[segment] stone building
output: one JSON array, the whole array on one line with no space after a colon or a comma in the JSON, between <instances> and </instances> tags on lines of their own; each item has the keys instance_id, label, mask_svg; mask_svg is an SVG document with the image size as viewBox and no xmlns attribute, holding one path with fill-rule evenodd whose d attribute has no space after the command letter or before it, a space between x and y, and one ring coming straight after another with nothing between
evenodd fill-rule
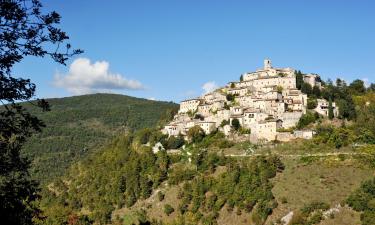
<instances>
[{"instance_id":1,"label":"stone building","mask_svg":"<svg viewBox=\"0 0 375 225\"><path fill-rule=\"evenodd\" d=\"M323 99L318 99L317 101L317 105L315 109L313 110L319 113L321 115L328 117L329 111L329 102L327 100ZM332 105L334 117L338 117L339 114L338 107L337 107L335 102L332 102Z\"/></svg>"},{"instance_id":2,"label":"stone building","mask_svg":"<svg viewBox=\"0 0 375 225\"><path fill-rule=\"evenodd\" d=\"M278 136L282 139L295 136L282 133L278 133L278 129L295 127L302 115L306 113L307 109L307 95L298 90L296 86L296 79L295 70L291 68L276 68L272 67L271 60L265 59L263 68L252 72L243 74L241 81L230 82L224 87L219 88L198 98L182 101L178 113L174 118L162 131L166 134L176 136L180 134L185 135L190 128L197 125L201 127L206 134L213 132L219 128L227 135L233 130L229 126L235 118L239 121L241 126L251 130L251 137L256 139L269 141L276 140ZM317 108L314 110L323 115L328 115L328 102L324 100L319 99ZM312 86L320 85L320 79L318 75L308 74L303 79ZM338 116L338 109L333 102L334 114ZM234 99L229 97L228 95L234 96Z\"/></svg>"}]
</instances>

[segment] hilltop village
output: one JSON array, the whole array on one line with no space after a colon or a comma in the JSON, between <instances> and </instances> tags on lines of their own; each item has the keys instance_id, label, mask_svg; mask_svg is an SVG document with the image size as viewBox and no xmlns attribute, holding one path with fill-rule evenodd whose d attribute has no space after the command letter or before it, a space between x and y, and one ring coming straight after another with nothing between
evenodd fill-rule
<instances>
[{"instance_id":1,"label":"hilltop village","mask_svg":"<svg viewBox=\"0 0 375 225\"><path fill-rule=\"evenodd\" d=\"M307 112L307 95L298 90L296 84L296 70L291 68L276 68L272 67L271 60L267 59L264 62L264 67L253 72L246 73L242 74L239 82L230 82L224 87L219 88L198 98L190 99L181 102L179 111L171 122L164 127L163 133L173 136L183 135L185 138L189 130L195 126L200 126L206 135L218 130L222 131L226 136L240 133L237 131L241 128L241 133L249 137L251 141L271 141L275 140L286 141L297 138L303 138L310 139L313 135L313 130L294 130L300 118ZM314 87L322 88L319 75L313 74L303 75L303 81ZM318 99L316 108L312 109L323 116L328 116L329 103L324 99ZM337 116L339 109L333 101L332 106L334 115Z\"/></svg>"}]
</instances>

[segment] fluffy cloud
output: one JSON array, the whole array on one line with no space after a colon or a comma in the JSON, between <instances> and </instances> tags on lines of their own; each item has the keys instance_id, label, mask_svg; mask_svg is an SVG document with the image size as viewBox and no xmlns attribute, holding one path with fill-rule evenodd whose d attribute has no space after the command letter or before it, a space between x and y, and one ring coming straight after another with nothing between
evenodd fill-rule
<instances>
[{"instance_id":1,"label":"fluffy cloud","mask_svg":"<svg viewBox=\"0 0 375 225\"><path fill-rule=\"evenodd\" d=\"M109 70L109 63L105 61L98 61L92 64L89 59L85 58L78 58L70 65L68 73L64 74L56 73L54 79L54 86L64 88L71 93L76 95L103 92L113 92L113 90L125 90L123 89L132 90L143 89L143 85L139 81L127 79L120 74L111 73Z\"/></svg>"},{"instance_id":2,"label":"fluffy cloud","mask_svg":"<svg viewBox=\"0 0 375 225\"><path fill-rule=\"evenodd\" d=\"M203 84L202 89L204 90L204 94L211 92L218 88L218 85L213 81L208 81L210 82L205 82L207 83Z\"/></svg>"}]
</instances>

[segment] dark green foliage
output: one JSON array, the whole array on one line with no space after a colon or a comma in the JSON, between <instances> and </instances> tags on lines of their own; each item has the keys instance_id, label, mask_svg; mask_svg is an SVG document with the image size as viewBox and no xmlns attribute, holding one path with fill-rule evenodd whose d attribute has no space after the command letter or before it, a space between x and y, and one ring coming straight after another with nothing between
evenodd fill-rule
<instances>
[{"instance_id":1,"label":"dark green foliage","mask_svg":"<svg viewBox=\"0 0 375 225\"><path fill-rule=\"evenodd\" d=\"M316 141L322 143L328 144L334 147L339 148L346 146L347 146L351 143L356 139L356 136L352 130L348 128L344 127L334 128L336 127L330 126L317 126L316 133L317 134L314 139Z\"/></svg>"},{"instance_id":2,"label":"dark green foliage","mask_svg":"<svg viewBox=\"0 0 375 225\"><path fill-rule=\"evenodd\" d=\"M313 88L312 93L312 95L316 97L316 98L320 98L321 96L321 91L319 87L315 85Z\"/></svg>"},{"instance_id":3,"label":"dark green foliage","mask_svg":"<svg viewBox=\"0 0 375 225\"><path fill-rule=\"evenodd\" d=\"M237 131L239 130L241 126L239 120L237 118L233 118L235 119L232 119L232 124L231 124L233 128Z\"/></svg>"},{"instance_id":4,"label":"dark green foliage","mask_svg":"<svg viewBox=\"0 0 375 225\"><path fill-rule=\"evenodd\" d=\"M354 103L352 97L352 95L349 89L346 85L345 82L339 81L337 86L333 85L332 81L329 80L324 87L321 94L323 98L327 100L331 99L331 100L336 102L336 103L339 108L339 116L340 118L344 118L350 120L352 120L356 118L356 112Z\"/></svg>"},{"instance_id":5,"label":"dark green foliage","mask_svg":"<svg viewBox=\"0 0 375 225\"><path fill-rule=\"evenodd\" d=\"M226 96L226 100L229 101L234 101L235 97L233 94L227 94Z\"/></svg>"},{"instance_id":6,"label":"dark green foliage","mask_svg":"<svg viewBox=\"0 0 375 225\"><path fill-rule=\"evenodd\" d=\"M301 71L297 71L295 72L296 78L296 85L297 89L301 90L302 84L304 83L303 78L303 73L302 75Z\"/></svg>"},{"instance_id":7,"label":"dark green foliage","mask_svg":"<svg viewBox=\"0 0 375 225\"><path fill-rule=\"evenodd\" d=\"M51 57L55 62L65 65L65 62L72 56L83 52L80 50L71 50L71 45L66 42L69 38L65 32L58 28L61 17L56 11L46 12L39 0L27 1L17 0L0 1L0 118L0 212L2 224L33 224L32 219L39 220L39 212L34 201L38 198L38 184L29 175L30 162L21 154L21 150L28 138L33 134L41 131L44 123L18 102L29 102L35 97L36 85L28 79L20 78L18 74L14 74L13 67L27 56L34 56L40 58L47 56ZM44 100L35 100L35 110L45 111L49 109L48 103Z\"/></svg>"},{"instance_id":8,"label":"dark green foliage","mask_svg":"<svg viewBox=\"0 0 375 225\"><path fill-rule=\"evenodd\" d=\"M230 106L226 103L228 102L224 102L224 109L229 110L230 108Z\"/></svg>"},{"instance_id":9,"label":"dark green foliage","mask_svg":"<svg viewBox=\"0 0 375 225\"><path fill-rule=\"evenodd\" d=\"M220 127L224 127L225 125L229 125L229 121L227 120L223 120L220 125Z\"/></svg>"},{"instance_id":10,"label":"dark green foliage","mask_svg":"<svg viewBox=\"0 0 375 225\"><path fill-rule=\"evenodd\" d=\"M330 97L329 101L328 110L328 117L331 121L334 117L334 115L332 103L332 99Z\"/></svg>"},{"instance_id":11,"label":"dark green foliage","mask_svg":"<svg viewBox=\"0 0 375 225\"><path fill-rule=\"evenodd\" d=\"M369 144L375 143L375 104L371 103L373 104L371 104L367 106L359 106L358 109L359 109L357 114L358 114L354 128L360 141L364 143L371 143Z\"/></svg>"},{"instance_id":12,"label":"dark green foliage","mask_svg":"<svg viewBox=\"0 0 375 225\"><path fill-rule=\"evenodd\" d=\"M237 207L240 211L243 210L248 213L255 209L254 213L260 222L264 222L268 216L277 205L272 194L272 185L269 179L275 176L277 171L282 171L284 167L280 160L276 157L271 156L267 157L259 157L249 162L237 164L232 161L228 161L226 166L229 170L216 178L208 177L196 177L188 183L185 183L180 195L180 197L183 201L184 208L183 213L189 210L195 214L202 210L217 212L227 203L229 208ZM206 155L202 162L212 161L209 158L213 156ZM201 165L202 169L206 170L209 167ZM203 223L207 219L202 219ZM211 165L212 163L207 163Z\"/></svg>"},{"instance_id":13,"label":"dark green foliage","mask_svg":"<svg viewBox=\"0 0 375 225\"><path fill-rule=\"evenodd\" d=\"M306 114L302 115L302 116L299 121L297 125L297 128L300 129L305 127L312 123L314 123L318 118L319 120L319 115L315 112L316 113L310 112L308 111Z\"/></svg>"},{"instance_id":14,"label":"dark green foliage","mask_svg":"<svg viewBox=\"0 0 375 225\"><path fill-rule=\"evenodd\" d=\"M154 187L156 188L159 184L167 178L167 172L169 165L169 160L164 150L154 155L150 149L146 147L139 149L134 149L133 144L132 137L128 136L123 136L118 138L109 146L84 160L83 162L74 166L70 169L68 175L63 179L71 181L69 184L62 182L59 183L55 182L53 188L57 191L64 194L55 195L53 191L45 194L42 204L47 215L53 219L54 210L54 206L61 204L75 211L80 211L80 207L85 207L93 212L90 218L103 224L108 222L114 207L132 206L138 199L145 199L149 197ZM82 171L81 175L77 177L77 171Z\"/></svg>"},{"instance_id":15,"label":"dark green foliage","mask_svg":"<svg viewBox=\"0 0 375 225\"><path fill-rule=\"evenodd\" d=\"M152 130L148 128L146 128L139 130L136 134L137 138L141 145L142 144L147 144L149 141L150 137L152 133Z\"/></svg>"},{"instance_id":16,"label":"dark green foliage","mask_svg":"<svg viewBox=\"0 0 375 225\"><path fill-rule=\"evenodd\" d=\"M295 211L295 212L292 219L289 224L292 225L308 225L319 224L323 219L323 214L322 212L329 209L329 205L327 203L321 202L311 202L313 203L306 204L301 210Z\"/></svg>"},{"instance_id":17,"label":"dark green foliage","mask_svg":"<svg viewBox=\"0 0 375 225\"><path fill-rule=\"evenodd\" d=\"M317 106L317 99L313 98L308 98L307 103L307 108L310 109L315 109Z\"/></svg>"},{"instance_id":18,"label":"dark green foliage","mask_svg":"<svg viewBox=\"0 0 375 225\"><path fill-rule=\"evenodd\" d=\"M234 145L234 143L226 139L225 140L225 136L222 132L216 131L217 132L212 132L208 135L205 136L199 143L195 143L196 145L197 146L203 148L213 147L224 148L228 148Z\"/></svg>"},{"instance_id":19,"label":"dark green foliage","mask_svg":"<svg viewBox=\"0 0 375 225\"><path fill-rule=\"evenodd\" d=\"M45 122L46 126L43 132L32 137L24 147L23 152L25 155L33 160L32 167L32 175L43 183L45 183L62 174L72 163L84 158L100 146L102 146L117 134L129 130L136 130L155 126L161 117L165 115L167 111L176 108L176 104L165 102L151 101L127 96L111 94L96 94L92 95L78 96L59 99L50 99L48 100L51 105L51 111L42 113L30 107L30 111ZM147 143L150 138L153 141L159 141L163 139L163 135L153 132L151 136L151 129L145 129L138 134L140 143Z\"/></svg>"},{"instance_id":20,"label":"dark green foliage","mask_svg":"<svg viewBox=\"0 0 375 225\"><path fill-rule=\"evenodd\" d=\"M351 94L356 95L364 94L366 91L366 89L363 81L361 80L357 79L353 81L349 86L349 90Z\"/></svg>"},{"instance_id":21,"label":"dark green foliage","mask_svg":"<svg viewBox=\"0 0 375 225\"><path fill-rule=\"evenodd\" d=\"M329 205L327 203L323 202L314 202L310 203L306 205L301 209L302 213L309 214L317 210L327 210L329 209Z\"/></svg>"},{"instance_id":22,"label":"dark green foliage","mask_svg":"<svg viewBox=\"0 0 375 225\"><path fill-rule=\"evenodd\" d=\"M347 202L350 207L357 211L362 212L361 217L362 225L370 225L375 224L375 212L374 214L375 206L375 178L371 179L373 180L366 181L362 183L361 187L354 192L348 197Z\"/></svg>"},{"instance_id":23,"label":"dark green foliage","mask_svg":"<svg viewBox=\"0 0 375 225\"><path fill-rule=\"evenodd\" d=\"M196 125L196 126L193 127L188 130L187 135L191 142L195 143L198 142L202 141L205 136L205 134L202 128L201 127Z\"/></svg>"},{"instance_id":24,"label":"dark green foliage","mask_svg":"<svg viewBox=\"0 0 375 225\"><path fill-rule=\"evenodd\" d=\"M159 201L163 201L165 197L165 194L163 192L159 191L158 194L158 199Z\"/></svg>"},{"instance_id":25,"label":"dark green foliage","mask_svg":"<svg viewBox=\"0 0 375 225\"><path fill-rule=\"evenodd\" d=\"M313 91L312 87L309 83L303 82L301 86L301 92L307 94L308 96L312 95Z\"/></svg>"},{"instance_id":26,"label":"dark green foliage","mask_svg":"<svg viewBox=\"0 0 375 225\"><path fill-rule=\"evenodd\" d=\"M184 137L181 135L180 135L176 137L173 136L169 137L167 143L166 148L169 149L177 149L183 146L185 143Z\"/></svg>"},{"instance_id":27,"label":"dark green foliage","mask_svg":"<svg viewBox=\"0 0 375 225\"><path fill-rule=\"evenodd\" d=\"M174 209L171 205L167 204L165 205L164 206L164 213L169 216L170 214L174 212Z\"/></svg>"}]
</instances>

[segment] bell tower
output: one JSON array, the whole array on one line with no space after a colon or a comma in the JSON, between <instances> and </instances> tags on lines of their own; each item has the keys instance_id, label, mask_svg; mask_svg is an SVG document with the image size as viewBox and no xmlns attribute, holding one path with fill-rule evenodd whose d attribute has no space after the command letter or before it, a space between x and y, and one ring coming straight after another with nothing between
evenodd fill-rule
<instances>
[{"instance_id":1,"label":"bell tower","mask_svg":"<svg viewBox=\"0 0 375 225\"><path fill-rule=\"evenodd\" d=\"M264 61L264 68L265 70L270 69L272 68L271 61L272 60L266 59Z\"/></svg>"}]
</instances>

